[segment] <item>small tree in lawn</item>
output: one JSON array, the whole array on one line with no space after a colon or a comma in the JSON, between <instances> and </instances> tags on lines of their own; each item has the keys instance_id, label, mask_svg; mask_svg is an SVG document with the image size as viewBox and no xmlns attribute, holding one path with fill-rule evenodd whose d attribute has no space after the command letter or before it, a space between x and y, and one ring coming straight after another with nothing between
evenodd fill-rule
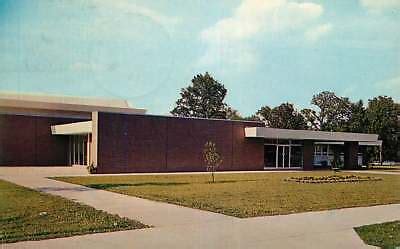
<instances>
[{"instance_id":1,"label":"small tree in lawn","mask_svg":"<svg viewBox=\"0 0 400 249\"><path fill-rule=\"evenodd\" d=\"M207 141L204 146L203 154L205 163L206 164L206 168L208 172L211 172L212 177L212 181L214 184L215 180L214 173L219 166L222 162L223 161L221 157L216 148L216 144L215 143L211 141Z\"/></svg>"}]
</instances>

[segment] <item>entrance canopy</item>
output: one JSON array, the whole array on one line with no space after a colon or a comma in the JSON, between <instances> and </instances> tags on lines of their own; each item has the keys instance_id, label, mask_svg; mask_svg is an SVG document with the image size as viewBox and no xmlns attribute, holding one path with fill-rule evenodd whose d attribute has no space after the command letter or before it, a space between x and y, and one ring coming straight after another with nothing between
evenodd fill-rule
<instances>
[{"instance_id":1,"label":"entrance canopy","mask_svg":"<svg viewBox=\"0 0 400 249\"><path fill-rule=\"evenodd\" d=\"M65 124L51 126L52 135L67 135L69 139L68 152L68 159L69 165L89 165L92 159L93 154L92 147L92 121L84 121L82 122L77 122Z\"/></svg>"},{"instance_id":2,"label":"entrance canopy","mask_svg":"<svg viewBox=\"0 0 400 249\"><path fill-rule=\"evenodd\" d=\"M77 122L65 124L51 126L51 129L52 135L76 135L91 134L92 132L92 121L86 121L82 122Z\"/></svg>"},{"instance_id":3,"label":"entrance canopy","mask_svg":"<svg viewBox=\"0 0 400 249\"><path fill-rule=\"evenodd\" d=\"M282 139L295 140L305 140L328 141L353 142L360 142L379 143L378 136L377 134L354 133L342 132L334 132L318 131L302 130L280 129L273 128L259 127L245 127L245 137L252 138Z\"/></svg>"}]
</instances>

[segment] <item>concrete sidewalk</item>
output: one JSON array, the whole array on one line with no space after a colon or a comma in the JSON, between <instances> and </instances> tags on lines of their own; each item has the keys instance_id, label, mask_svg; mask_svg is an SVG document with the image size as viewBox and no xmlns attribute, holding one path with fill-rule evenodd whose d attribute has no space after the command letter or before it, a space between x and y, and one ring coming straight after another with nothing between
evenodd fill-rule
<instances>
[{"instance_id":1,"label":"concrete sidewalk","mask_svg":"<svg viewBox=\"0 0 400 249\"><path fill-rule=\"evenodd\" d=\"M102 190L94 189L83 186L54 180L46 178L52 175L53 171L50 169L36 169L25 171L18 169L14 171L10 170L3 170L0 166L0 178L20 185L47 193L64 197L79 202L83 203L112 214L116 214L133 219L138 220L145 224L160 227L202 223L217 222L235 219L232 217L220 214L159 202L129 196ZM55 175L82 175L80 167L75 170L73 168L60 170Z\"/></svg>"},{"instance_id":2,"label":"concrete sidewalk","mask_svg":"<svg viewBox=\"0 0 400 249\"><path fill-rule=\"evenodd\" d=\"M92 189L77 185L46 179L50 175L79 175L84 173L70 168L59 170L55 174L53 169L32 169L26 170L14 169L4 169L0 168L0 178L24 186L75 200L105 211L141 221L146 224L155 226L154 228L128 231L87 235L31 242L24 242L2 245L2 248L154 248L370 248L365 245L354 231L353 227L396 220L400 219L400 204L359 208L355 208L264 217L241 219L218 214L174 205L146 200L105 191Z\"/></svg>"},{"instance_id":3,"label":"concrete sidewalk","mask_svg":"<svg viewBox=\"0 0 400 249\"><path fill-rule=\"evenodd\" d=\"M377 174L396 175L400 175L400 171L396 172L397 171L392 171L376 170L351 170L353 171L348 171L346 172L355 173L360 173Z\"/></svg>"}]
</instances>

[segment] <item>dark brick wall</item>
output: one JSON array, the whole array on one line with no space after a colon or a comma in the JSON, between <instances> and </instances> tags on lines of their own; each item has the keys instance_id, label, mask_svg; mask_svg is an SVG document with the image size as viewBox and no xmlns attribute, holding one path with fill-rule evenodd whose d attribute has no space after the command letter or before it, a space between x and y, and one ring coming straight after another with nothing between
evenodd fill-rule
<instances>
[{"instance_id":1,"label":"dark brick wall","mask_svg":"<svg viewBox=\"0 0 400 249\"><path fill-rule=\"evenodd\" d=\"M345 142L344 145L344 168L347 169L357 169L358 167L358 154L359 146L358 142Z\"/></svg>"},{"instance_id":2,"label":"dark brick wall","mask_svg":"<svg viewBox=\"0 0 400 249\"><path fill-rule=\"evenodd\" d=\"M0 166L49 166L68 165L67 157L68 153L68 136L53 136L51 133L51 125L60 124L79 121L75 119L47 117L0 114Z\"/></svg>"},{"instance_id":3,"label":"dark brick wall","mask_svg":"<svg viewBox=\"0 0 400 249\"><path fill-rule=\"evenodd\" d=\"M313 170L314 166L313 167L314 161L314 141L310 140L304 140L303 155L303 169L306 170Z\"/></svg>"},{"instance_id":4,"label":"dark brick wall","mask_svg":"<svg viewBox=\"0 0 400 249\"><path fill-rule=\"evenodd\" d=\"M99 113L98 122L98 173L141 172L166 172L189 171L205 171L202 155L203 146L209 139L217 143L217 148L223 158L223 163L219 170L263 170L264 150L262 140L244 138L244 127L262 125L257 123L181 118L143 115L127 115L121 114Z\"/></svg>"}]
</instances>

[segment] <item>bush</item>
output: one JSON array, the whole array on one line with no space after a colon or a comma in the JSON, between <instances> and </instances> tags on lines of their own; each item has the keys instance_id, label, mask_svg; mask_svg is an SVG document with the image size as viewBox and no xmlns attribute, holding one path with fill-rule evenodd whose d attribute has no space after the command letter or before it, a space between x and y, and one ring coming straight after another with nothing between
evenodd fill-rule
<instances>
[{"instance_id":1,"label":"bush","mask_svg":"<svg viewBox=\"0 0 400 249\"><path fill-rule=\"evenodd\" d=\"M92 162L91 164L89 164L86 168L89 174L95 174L97 170L97 166L96 168Z\"/></svg>"},{"instance_id":2,"label":"bush","mask_svg":"<svg viewBox=\"0 0 400 249\"><path fill-rule=\"evenodd\" d=\"M327 176L314 176L294 177L286 178L285 181L291 181L301 183L352 183L370 181L379 181L383 179L381 178L368 176L346 175L331 175Z\"/></svg>"}]
</instances>

